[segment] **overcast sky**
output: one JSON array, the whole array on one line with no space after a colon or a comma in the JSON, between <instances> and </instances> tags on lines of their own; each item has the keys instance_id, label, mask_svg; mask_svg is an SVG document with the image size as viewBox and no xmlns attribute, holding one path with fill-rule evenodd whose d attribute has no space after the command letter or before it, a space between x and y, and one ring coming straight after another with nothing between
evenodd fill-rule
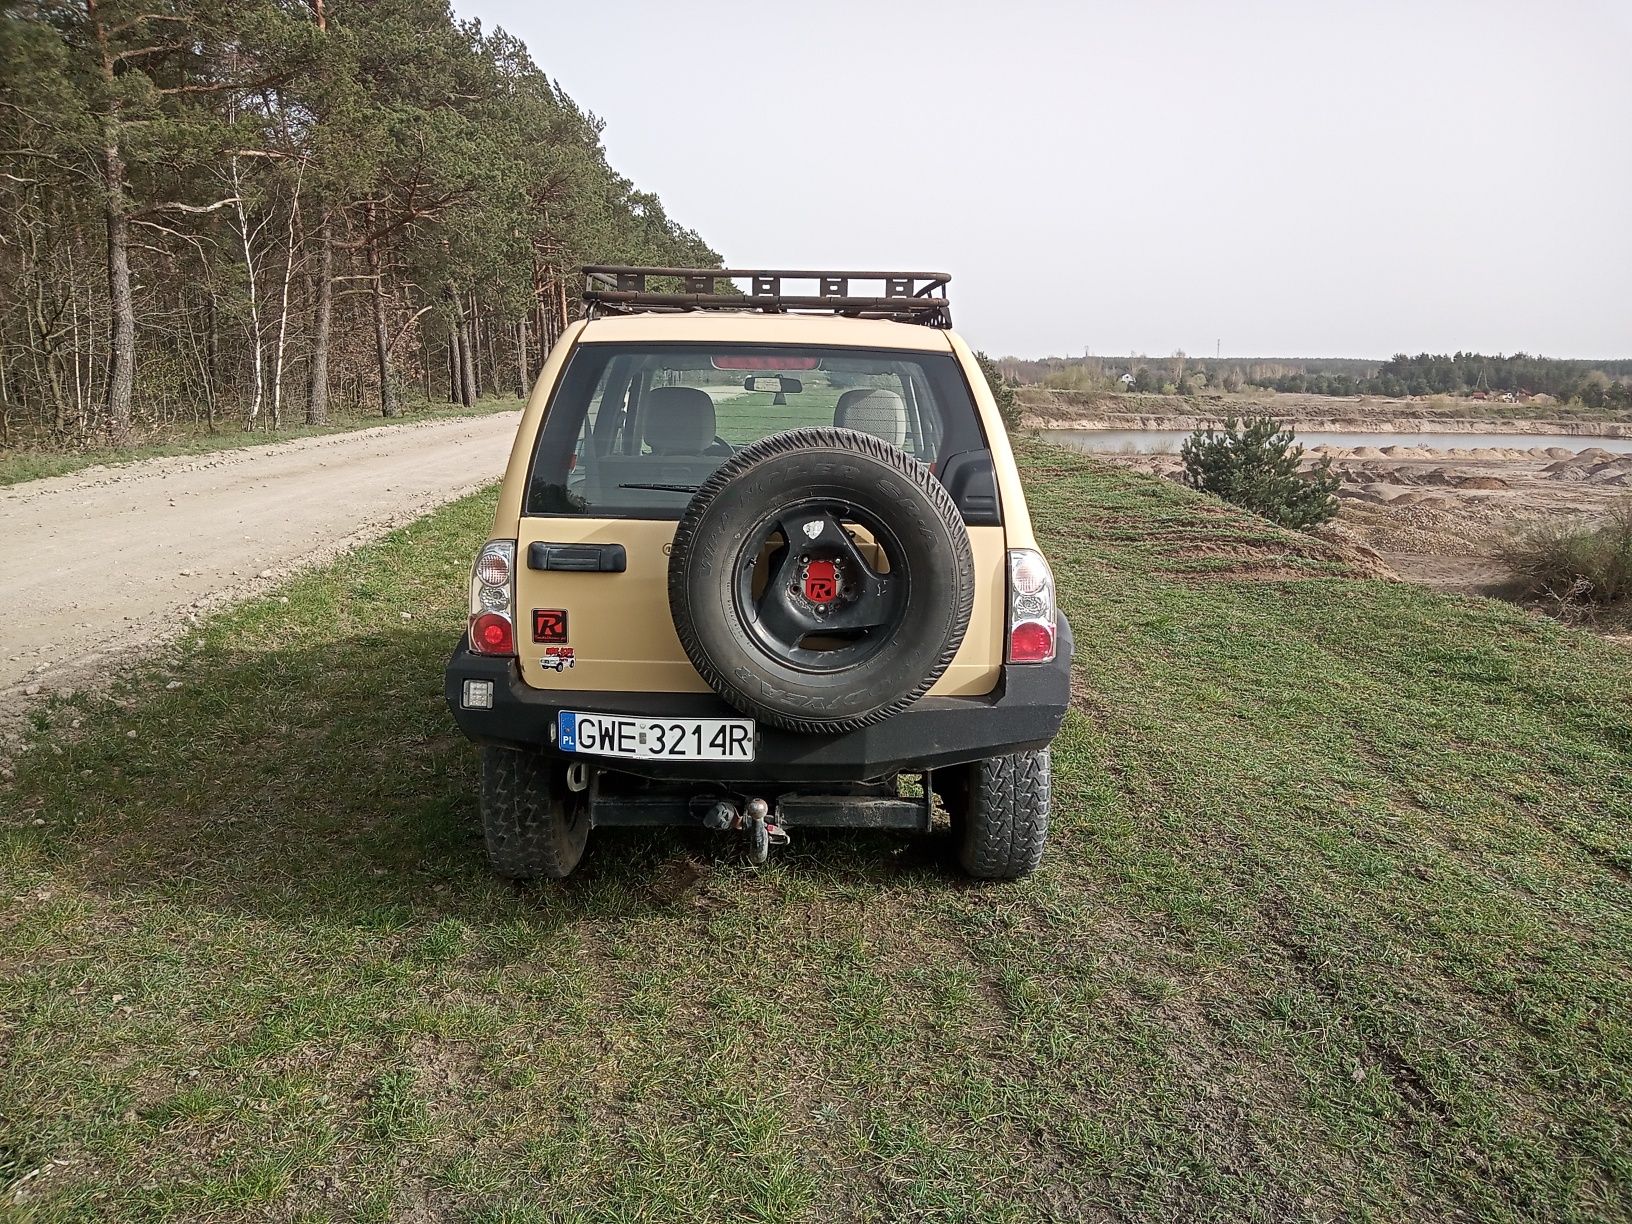
<instances>
[{"instance_id":1,"label":"overcast sky","mask_svg":"<svg viewBox=\"0 0 1632 1224\"><path fill-rule=\"evenodd\" d=\"M737 266L868 266L951 271L955 322L972 343L1001 355L1165 353L1384 357L1396 351L1528 351L1561 356L1632 357L1632 4L1624 0L1440 0L1394 3L964 2L743 2L454 0L460 15L509 29L580 104L603 118L610 161Z\"/></svg>"}]
</instances>

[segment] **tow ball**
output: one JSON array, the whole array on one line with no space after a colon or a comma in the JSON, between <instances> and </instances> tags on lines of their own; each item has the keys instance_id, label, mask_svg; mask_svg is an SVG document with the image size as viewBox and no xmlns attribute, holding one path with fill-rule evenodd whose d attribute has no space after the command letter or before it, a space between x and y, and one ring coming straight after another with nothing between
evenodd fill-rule
<instances>
[{"instance_id":1,"label":"tow ball","mask_svg":"<svg viewBox=\"0 0 1632 1224\"><path fill-rule=\"evenodd\" d=\"M769 818L768 802L760 798L754 798L740 811L730 801L717 801L705 816L703 822L705 827L718 831L738 829L747 834L749 862L756 866L764 865L768 860L770 847L788 845L792 841L788 832Z\"/></svg>"}]
</instances>

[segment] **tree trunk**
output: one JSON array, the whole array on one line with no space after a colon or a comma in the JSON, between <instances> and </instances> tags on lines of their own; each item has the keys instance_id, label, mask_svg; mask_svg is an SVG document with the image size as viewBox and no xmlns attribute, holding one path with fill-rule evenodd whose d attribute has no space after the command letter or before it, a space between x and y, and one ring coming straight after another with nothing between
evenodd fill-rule
<instances>
[{"instance_id":1,"label":"tree trunk","mask_svg":"<svg viewBox=\"0 0 1632 1224\"><path fill-rule=\"evenodd\" d=\"M333 299L333 248L330 212L324 209L318 231L319 251L316 304L314 313L313 340L306 417L307 425L325 425L328 420L329 377L328 369Z\"/></svg>"},{"instance_id":2,"label":"tree trunk","mask_svg":"<svg viewBox=\"0 0 1632 1224\"><path fill-rule=\"evenodd\" d=\"M104 409L105 426L110 447L121 448L130 445L135 353L135 322L129 263L129 223L124 207L124 161L116 143L109 138L102 150L105 208L108 243L108 276L111 319L110 353Z\"/></svg>"},{"instance_id":3,"label":"tree trunk","mask_svg":"<svg viewBox=\"0 0 1632 1224\"><path fill-rule=\"evenodd\" d=\"M215 293L210 292L207 301L206 376L208 384L206 397L207 421L210 432L214 432L216 425L216 406L219 384L219 334Z\"/></svg>"},{"instance_id":4,"label":"tree trunk","mask_svg":"<svg viewBox=\"0 0 1632 1224\"><path fill-rule=\"evenodd\" d=\"M382 417L395 418L400 414L393 383L390 356L390 344L387 331L387 308L378 238L370 238L367 247L367 264L373 284L373 307L377 360L380 383L380 401ZM371 205L367 212L366 223L369 229L373 229L373 209Z\"/></svg>"},{"instance_id":5,"label":"tree trunk","mask_svg":"<svg viewBox=\"0 0 1632 1224\"><path fill-rule=\"evenodd\" d=\"M458 329L458 342L460 350L460 367L462 372L461 391L461 402L466 408L473 407L477 396L474 353L470 336L470 324L461 312Z\"/></svg>"},{"instance_id":6,"label":"tree trunk","mask_svg":"<svg viewBox=\"0 0 1632 1224\"><path fill-rule=\"evenodd\" d=\"M463 382L459 343L456 329L450 328L448 335L449 367L449 403L461 403Z\"/></svg>"},{"instance_id":7,"label":"tree trunk","mask_svg":"<svg viewBox=\"0 0 1632 1224\"><path fill-rule=\"evenodd\" d=\"M246 413L245 428L252 429L258 424L264 389L263 363L264 359L262 328L259 310L257 274L247 213L243 201L242 182L236 153L231 159L231 176L234 193L235 212L238 220L246 269L253 378L252 397Z\"/></svg>"},{"instance_id":8,"label":"tree trunk","mask_svg":"<svg viewBox=\"0 0 1632 1224\"><path fill-rule=\"evenodd\" d=\"M296 234L299 217L300 173L297 173L297 181L290 211L287 235L286 265L283 277L279 311L279 323L274 362L272 408L272 429L279 429L282 424L282 399L289 315L289 296L296 254Z\"/></svg>"},{"instance_id":9,"label":"tree trunk","mask_svg":"<svg viewBox=\"0 0 1632 1224\"><path fill-rule=\"evenodd\" d=\"M135 323L129 264L129 223L125 197L126 167L120 145L119 104L111 100L103 117L101 153L102 188L108 241L108 276L110 303L110 353L105 400L105 423L109 444L117 448L130 444L135 355ZM97 0L87 0L86 8L98 47L100 72L105 86L112 92L115 63Z\"/></svg>"},{"instance_id":10,"label":"tree trunk","mask_svg":"<svg viewBox=\"0 0 1632 1224\"><path fill-rule=\"evenodd\" d=\"M473 294L464 332L467 360L472 390L472 400L481 394L483 384L482 369L485 347L481 330L481 321L477 301Z\"/></svg>"},{"instance_id":11,"label":"tree trunk","mask_svg":"<svg viewBox=\"0 0 1632 1224\"><path fill-rule=\"evenodd\" d=\"M517 341L516 349L518 384L518 398L527 399L530 392L530 377L529 373L527 320L525 314L518 322L516 327Z\"/></svg>"}]
</instances>

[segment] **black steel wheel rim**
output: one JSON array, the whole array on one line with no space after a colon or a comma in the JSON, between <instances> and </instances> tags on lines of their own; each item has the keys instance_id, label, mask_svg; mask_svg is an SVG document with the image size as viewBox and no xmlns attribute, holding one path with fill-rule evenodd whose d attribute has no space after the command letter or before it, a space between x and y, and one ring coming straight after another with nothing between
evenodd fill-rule
<instances>
[{"instance_id":1,"label":"black steel wheel rim","mask_svg":"<svg viewBox=\"0 0 1632 1224\"><path fill-rule=\"evenodd\" d=\"M849 672L871 661L895 639L905 620L911 574L903 541L887 520L852 502L835 498L807 498L781 507L763 516L745 536L735 555L733 601L737 615L757 648L775 663L815 676ZM876 570L842 525L849 522L866 529L887 560L887 573ZM779 534L784 542L770 557L765 585L756 596L754 582L758 560L769 542ZM817 598L826 572L821 565L833 565L836 589L832 599ZM822 646L805 646L807 638L826 639Z\"/></svg>"}]
</instances>

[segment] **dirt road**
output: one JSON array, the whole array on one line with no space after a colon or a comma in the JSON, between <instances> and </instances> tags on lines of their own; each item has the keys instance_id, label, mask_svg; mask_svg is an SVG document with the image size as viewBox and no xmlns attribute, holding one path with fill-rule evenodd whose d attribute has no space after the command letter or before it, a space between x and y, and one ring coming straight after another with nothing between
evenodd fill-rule
<instances>
[{"instance_id":1,"label":"dirt road","mask_svg":"<svg viewBox=\"0 0 1632 1224\"><path fill-rule=\"evenodd\" d=\"M500 477L520 414L508 412L355 432L207 455L150 460L0 488L0 703L16 712L20 695L77 686L129 654L180 631L199 610L252 591L298 567L327 558Z\"/></svg>"}]
</instances>

